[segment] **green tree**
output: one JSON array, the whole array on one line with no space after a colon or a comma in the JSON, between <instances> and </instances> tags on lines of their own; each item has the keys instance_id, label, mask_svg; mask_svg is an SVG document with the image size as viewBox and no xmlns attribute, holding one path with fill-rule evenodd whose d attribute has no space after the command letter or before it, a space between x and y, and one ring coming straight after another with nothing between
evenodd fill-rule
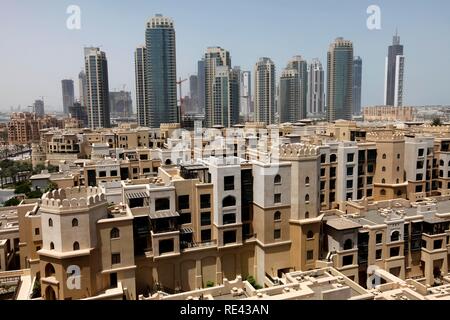
<instances>
[{"instance_id":1,"label":"green tree","mask_svg":"<svg viewBox=\"0 0 450 320\"><path fill-rule=\"evenodd\" d=\"M50 181L46 189L45 189L44 193L52 191L58 189L58 185L55 182L51 181Z\"/></svg>"},{"instance_id":2,"label":"green tree","mask_svg":"<svg viewBox=\"0 0 450 320\"><path fill-rule=\"evenodd\" d=\"M26 195L31 192L31 183L28 181L20 183L16 186L14 193L17 194L26 194Z\"/></svg>"},{"instance_id":3,"label":"green tree","mask_svg":"<svg viewBox=\"0 0 450 320\"><path fill-rule=\"evenodd\" d=\"M430 125L435 126L442 126L443 124L440 118L438 117L434 118L433 117L432 124Z\"/></svg>"},{"instance_id":4,"label":"green tree","mask_svg":"<svg viewBox=\"0 0 450 320\"><path fill-rule=\"evenodd\" d=\"M250 283L256 290L262 289L262 285L261 287L258 283L257 285L255 278L253 276L249 275L246 279L246 281Z\"/></svg>"},{"instance_id":5,"label":"green tree","mask_svg":"<svg viewBox=\"0 0 450 320\"><path fill-rule=\"evenodd\" d=\"M4 206L7 207L15 206L19 205L21 201L14 197L4 202Z\"/></svg>"},{"instance_id":6,"label":"green tree","mask_svg":"<svg viewBox=\"0 0 450 320\"><path fill-rule=\"evenodd\" d=\"M26 194L27 198L32 199L36 199L41 198L43 194L42 193L40 190L36 190L32 191Z\"/></svg>"}]
</instances>

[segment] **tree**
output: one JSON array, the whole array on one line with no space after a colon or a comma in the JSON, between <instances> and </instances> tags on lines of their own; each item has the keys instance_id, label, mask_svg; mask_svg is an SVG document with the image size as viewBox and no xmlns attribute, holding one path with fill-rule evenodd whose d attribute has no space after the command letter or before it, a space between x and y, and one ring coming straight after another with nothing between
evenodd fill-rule
<instances>
[{"instance_id":1,"label":"tree","mask_svg":"<svg viewBox=\"0 0 450 320\"><path fill-rule=\"evenodd\" d=\"M15 206L19 205L21 201L14 197L4 202L4 206L7 207Z\"/></svg>"},{"instance_id":2,"label":"tree","mask_svg":"<svg viewBox=\"0 0 450 320\"><path fill-rule=\"evenodd\" d=\"M58 189L58 185L55 182L51 181L50 181L47 187L44 192L44 193L53 191L54 190Z\"/></svg>"},{"instance_id":3,"label":"tree","mask_svg":"<svg viewBox=\"0 0 450 320\"><path fill-rule=\"evenodd\" d=\"M23 182L17 185L14 192L16 194L27 194L31 192L31 183L28 181L24 182Z\"/></svg>"},{"instance_id":4,"label":"tree","mask_svg":"<svg viewBox=\"0 0 450 320\"><path fill-rule=\"evenodd\" d=\"M258 284L256 282L255 278L253 276L249 275L246 280L257 290L258 290L263 288Z\"/></svg>"},{"instance_id":5,"label":"tree","mask_svg":"<svg viewBox=\"0 0 450 320\"><path fill-rule=\"evenodd\" d=\"M443 124L440 118L438 117L434 118L433 117L432 124L430 125L435 126L442 126Z\"/></svg>"},{"instance_id":6,"label":"tree","mask_svg":"<svg viewBox=\"0 0 450 320\"><path fill-rule=\"evenodd\" d=\"M36 199L41 198L43 194L42 193L40 190L36 190L32 191L26 194L27 198L32 199Z\"/></svg>"}]
</instances>

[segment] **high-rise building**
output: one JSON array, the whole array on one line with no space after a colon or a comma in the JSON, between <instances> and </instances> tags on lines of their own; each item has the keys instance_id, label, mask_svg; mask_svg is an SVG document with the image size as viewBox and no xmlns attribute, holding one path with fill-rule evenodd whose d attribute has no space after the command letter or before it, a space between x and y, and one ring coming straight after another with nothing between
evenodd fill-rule
<instances>
[{"instance_id":1,"label":"high-rise building","mask_svg":"<svg viewBox=\"0 0 450 320\"><path fill-rule=\"evenodd\" d=\"M87 107L88 103L87 96L87 86L86 73L83 71L82 70L79 74L78 78L79 80L79 100L82 106Z\"/></svg>"},{"instance_id":2,"label":"high-rise building","mask_svg":"<svg viewBox=\"0 0 450 320\"><path fill-rule=\"evenodd\" d=\"M324 87L325 77L323 68L322 64L318 58L313 59L308 69L308 99L307 113L314 115L318 115L323 114L325 110L324 106L325 102L325 94Z\"/></svg>"},{"instance_id":3,"label":"high-rise building","mask_svg":"<svg viewBox=\"0 0 450 320\"><path fill-rule=\"evenodd\" d=\"M121 90L123 91L115 91L109 92L110 106L110 112L112 116L119 117L128 117L132 115L132 103L131 92Z\"/></svg>"},{"instance_id":4,"label":"high-rise building","mask_svg":"<svg viewBox=\"0 0 450 320\"><path fill-rule=\"evenodd\" d=\"M88 125L88 119L87 115L86 108L85 106L82 106L82 104L78 102L76 102L73 104L74 105L69 107L69 113L71 117L77 119L83 127L87 127Z\"/></svg>"},{"instance_id":5,"label":"high-rise building","mask_svg":"<svg viewBox=\"0 0 450 320\"><path fill-rule=\"evenodd\" d=\"M275 78L275 65L271 59L263 56L255 65L254 72L254 101L256 117L256 121L265 123L266 124L271 124L275 123L275 97L276 93Z\"/></svg>"},{"instance_id":6,"label":"high-rise building","mask_svg":"<svg viewBox=\"0 0 450 320\"><path fill-rule=\"evenodd\" d=\"M216 78L216 68L222 66L226 67L231 68L231 60L230 55L228 51L222 48L218 47L209 47L206 52L204 57L205 69L205 127L211 127L216 125L215 120L220 118L220 115L215 115L214 103L213 98L213 93L214 85ZM222 125L221 121L217 125Z\"/></svg>"},{"instance_id":7,"label":"high-rise building","mask_svg":"<svg viewBox=\"0 0 450 320\"><path fill-rule=\"evenodd\" d=\"M352 116L352 100L353 70L353 43L340 37L335 40L329 47L327 63L327 120L330 122L341 119L344 120L351 120Z\"/></svg>"},{"instance_id":8,"label":"high-rise building","mask_svg":"<svg viewBox=\"0 0 450 320\"><path fill-rule=\"evenodd\" d=\"M231 69L227 66L217 66L215 69L215 78L213 84L212 95L213 107L212 111L213 117L212 122L212 126L216 126L231 127L239 122L239 106L240 98L239 89L240 83L239 79L240 75L240 70L236 68Z\"/></svg>"},{"instance_id":9,"label":"high-rise building","mask_svg":"<svg viewBox=\"0 0 450 320\"><path fill-rule=\"evenodd\" d=\"M174 24L173 20L158 14L148 21L146 31L146 62L145 69L147 92L146 91L149 116L149 121L148 126L154 128L159 128L161 123L178 123L177 89L176 68L176 49Z\"/></svg>"},{"instance_id":10,"label":"high-rise building","mask_svg":"<svg viewBox=\"0 0 450 320\"><path fill-rule=\"evenodd\" d=\"M395 106L395 107L403 105L403 91L404 85L403 81L404 75L404 67L405 57L403 54L403 45L400 44L400 37L397 33L393 38L393 43L388 49L388 56L386 57L385 76L385 105Z\"/></svg>"},{"instance_id":11,"label":"high-rise building","mask_svg":"<svg viewBox=\"0 0 450 320\"><path fill-rule=\"evenodd\" d=\"M147 84L145 71L146 65L146 58L147 54L146 51L146 47L143 45L136 48L135 53L135 73L136 95L136 103L137 117L137 121L140 126L149 126L150 122L147 99Z\"/></svg>"},{"instance_id":12,"label":"high-rise building","mask_svg":"<svg viewBox=\"0 0 450 320\"><path fill-rule=\"evenodd\" d=\"M287 66L282 73L279 86L278 109L281 122L294 122L306 118L307 114L307 83L308 79L307 66L307 62L300 56L296 56L289 61Z\"/></svg>"},{"instance_id":13,"label":"high-rise building","mask_svg":"<svg viewBox=\"0 0 450 320\"><path fill-rule=\"evenodd\" d=\"M87 88L87 102L88 124L91 129L99 128L110 127L109 93L108 74L108 70L106 54L98 48L90 47L85 49L85 68Z\"/></svg>"},{"instance_id":14,"label":"high-rise building","mask_svg":"<svg viewBox=\"0 0 450 320\"><path fill-rule=\"evenodd\" d=\"M198 76L196 75L191 75L189 78L189 87L190 95L189 104L190 105L186 106L186 111L194 112L198 112Z\"/></svg>"},{"instance_id":15,"label":"high-rise building","mask_svg":"<svg viewBox=\"0 0 450 320\"><path fill-rule=\"evenodd\" d=\"M45 113L44 101L39 99L40 100L35 100L34 104L33 105L33 111L36 115L38 117L42 117L46 114Z\"/></svg>"},{"instance_id":16,"label":"high-rise building","mask_svg":"<svg viewBox=\"0 0 450 320\"><path fill-rule=\"evenodd\" d=\"M65 79L61 81L62 85L62 89L63 107L63 113L67 115L69 111L68 112L69 107L74 105L73 104L75 99L74 94L74 84L73 80L69 79Z\"/></svg>"},{"instance_id":17,"label":"high-rise building","mask_svg":"<svg viewBox=\"0 0 450 320\"><path fill-rule=\"evenodd\" d=\"M252 102L251 71L241 71L240 80L240 115L244 121L250 121L250 118L252 110Z\"/></svg>"},{"instance_id":18,"label":"high-rise building","mask_svg":"<svg viewBox=\"0 0 450 320\"><path fill-rule=\"evenodd\" d=\"M200 113L204 113L205 111L205 61L206 60L202 59L198 61L197 67L197 71L198 91L198 112Z\"/></svg>"},{"instance_id":19,"label":"high-rise building","mask_svg":"<svg viewBox=\"0 0 450 320\"><path fill-rule=\"evenodd\" d=\"M361 102L362 80L362 59L358 56L354 58L353 63L353 106L352 110L354 115L358 115L361 114Z\"/></svg>"}]
</instances>

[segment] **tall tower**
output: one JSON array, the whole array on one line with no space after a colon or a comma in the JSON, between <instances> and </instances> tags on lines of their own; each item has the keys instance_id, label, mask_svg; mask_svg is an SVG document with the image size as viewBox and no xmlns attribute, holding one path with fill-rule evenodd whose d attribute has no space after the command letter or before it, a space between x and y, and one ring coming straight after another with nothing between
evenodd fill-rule
<instances>
[{"instance_id":1,"label":"tall tower","mask_svg":"<svg viewBox=\"0 0 450 320\"><path fill-rule=\"evenodd\" d=\"M88 103L87 98L87 84L86 75L85 71L81 71L78 76L79 84L79 100L81 104L83 107L87 107Z\"/></svg>"},{"instance_id":2,"label":"tall tower","mask_svg":"<svg viewBox=\"0 0 450 320\"><path fill-rule=\"evenodd\" d=\"M145 71L146 61L146 49L145 44L136 48L135 53L135 72L136 94L137 120L138 124L145 127L150 126L150 121L148 109L147 98L147 84Z\"/></svg>"},{"instance_id":3,"label":"tall tower","mask_svg":"<svg viewBox=\"0 0 450 320\"><path fill-rule=\"evenodd\" d=\"M244 121L249 121L249 116L250 118L252 100L251 87L251 71L241 71L240 84L240 117L241 115Z\"/></svg>"},{"instance_id":4,"label":"tall tower","mask_svg":"<svg viewBox=\"0 0 450 320\"><path fill-rule=\"evenodd\" d=\"M42 117L46 114L45 113L44 101L40 99L37 100L36 99L33 105L33 110L37 117Z\"/></svg>"},{"instance_id":5,"label":"tall tower","mask_svg":"<svg viewBox=\"0 0 450 320\"><path fill-rule=\"evenodd\" d=\"M351 120L352 108L352 96L353 74L353 45L351 41L339 37L329 47L327 63L327 80L328 84L327 89L327 120L330 122L340 119L347 120Z\"/></svg>"},{"instance_id":6,"label":"tall tower","mask_svg":"<svg viewBox=\"0 0 450 320\"><path fill-rule=\"evenodd\" d=\"M322 64L318 58L312 60L311 64L309 65L308 76L307 112L314 115L320 114L324 113L325 94L324 87L324 83L325 79L324 72Z\"/></svg>"},{"instance_id":7,"label":"tall tower","mask_svg":"<svg viewBox=\"0 0 450 320\"><path fill-rule=\"evenodd\" d=\"M215 118L219 117L219 115L215 116L214 112L213 89L216 78L216 68L222 66L229 68L231 68L231 60L230 55L228 51L219 47L209 47L206 52L204 58L205 68L205 125L207 128L215 125Z\"/></svg>"},{"instance_id":8,"label":"tall tower","mask_svg":"<svg viewBox=\"0 0 450 320\"><path fill-rule=\"evenodd\" d=\"M403 87L404 67L405 57L403 54L403 45L400 44L400 37L397 32L393 39L393 43L388 49L388 56L386 57L385 76L385 105L393 106L397 107L403 105Z\"/></svg>"},{"instance_id":9,"label":"tall tower","mask_svg":"<svg viewBox=\"0 0 450 320\"><path fill-rule=\"evenodd\" d=\"M280 122L294 122L306 118L307 114L307 81L308 77L307 68L307 62L300 56L296 56L290 60L280 79L279 96L278 104L279 102Z\"/></svg>"},{"instance_id":10,"label":"tall tower","mask_svg":"<svg viewBox=\"0 0 450 320\"><path fill-rule=\"evenodd\" d=\"M102 128L106 128L110 127L109 95L108 72L107 60L105 52L102 51L98 48L90 47L85 49L85 67L87 91L87 102L88 122L90 129Z\"/></svg>"},{"instance_id":11,"label":"tall tower","mask_svg":"<svg viewBox=\"0 0 450 320\"><path fill-rule=\"evenodd\" d=\"M62 80L62 89L63 107L63 111L66 116L69 112L69 107L74 105L74 84L73 80L69 79L64 79L66 80Z\"/></svg>"},{"instance_id":12,"label":"tall tower","mask_svg":"<svg viewBox=\"0 0 450 320\"><path fill-rule=\"evenodd\" d=\"M204 113L205 111L205 61L206 60L203 59L199 60L197 66L198 96L198 107L197 111L200 113Z\"/></svg>"},{"instance_id":13,"label":"tall tower","mask_svg":"<svg viewBox=\"0 0 450 320\"><path fill-rule=\"evenodd\" d=\"M268 125L275 122L274 116L275 114L275 97L276 93L275 80L275 66L272 60L266 57L262 57L255 65L254 72L255 76L254 91L254 98L256 117L256 121L263 122Z\"/></svg>"},{"instance_id":14,"label":"tall tower","mask_svg":"<svg viewBox=\"0 0 450 320\"><path fill-rule=\"evenodd\" d=\"M213 115L212 124L213 126L217 125L225 127L231 127L239 122L239 103L240 99L239 90L239 84L240 69L229 69L228 66L218 66L215 70L215 76L212 93L213 99L213 107L212 111Z\"/></svg>"},{"instance_id":15,"label":"tall tower","mask_svg":"<svg viewBox=\"0 0 450 320\"><path fill-rule=\"evenodd\" d=\"M145 69L147 92L146 91L148 108L149 126L153 128L159 128L161 123L175 123L179 122L178 116L177 97L176 62L176 53L175 32L173 20L158 14L147 22L146 37L146 62Z\"/></svg>"},{"instance_id":16,"label":"tall tower","mask_svg":"<svg viewBox=\"0 0 450 320\"><path fill-rule=\"evenodd\" d=\"M354 58L353 63L353 106L352 110L354 115L357 115L361 113L361 102L362 80L362 59L358 56Z\"/></svg>"}]
</instances>

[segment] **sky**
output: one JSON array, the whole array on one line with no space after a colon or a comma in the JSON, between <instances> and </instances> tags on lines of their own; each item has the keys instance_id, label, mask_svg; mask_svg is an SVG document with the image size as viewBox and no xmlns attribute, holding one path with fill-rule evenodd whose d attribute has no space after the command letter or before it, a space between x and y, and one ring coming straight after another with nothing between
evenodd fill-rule
<instances>
[{"instance_id":1,"label":"sky","mask_svg":"<svg viewBox=\"0 0 450 320\"><path fill-rule=\"evenodd\" d=\"M0 0L0 111L7 111L21 104L23 110L37 99L44 96L47 109L62 110L61 80L66 78L75 80L75 92L78 97L78 74L84 66L83 46L100 46L106 53L108 61L110 90L121 89L131 90L135 97L134 62L134 51L137 46L144 43L146 21L159 12L174 19L176 32L177 66L177 76L184 79L197 72L197 62L209 46L220 46L230 51L232 65L241 66L241 70L252 70L259 57L270 57L276 65L278 77L290 58L295 55L301 55L308 60L318 57L326 68L326 56L329 45L337 36L353 41L355 54L363 58L362 106L383 104L385 58L394 33L397 27L406 55L404 105L419 105L450 104L450 1L446 0L340 0L229 0L225 1L187 0L133 0L123 1L101 0ZM70 15L66 12L68 5L77 5L81 10L81 30L71 30L66 27L66 21ZM369 5L380 6L381 30L368 30L367 25ZM187 94L187 84L182 91Z\"/></svg>"}]
</instances>

